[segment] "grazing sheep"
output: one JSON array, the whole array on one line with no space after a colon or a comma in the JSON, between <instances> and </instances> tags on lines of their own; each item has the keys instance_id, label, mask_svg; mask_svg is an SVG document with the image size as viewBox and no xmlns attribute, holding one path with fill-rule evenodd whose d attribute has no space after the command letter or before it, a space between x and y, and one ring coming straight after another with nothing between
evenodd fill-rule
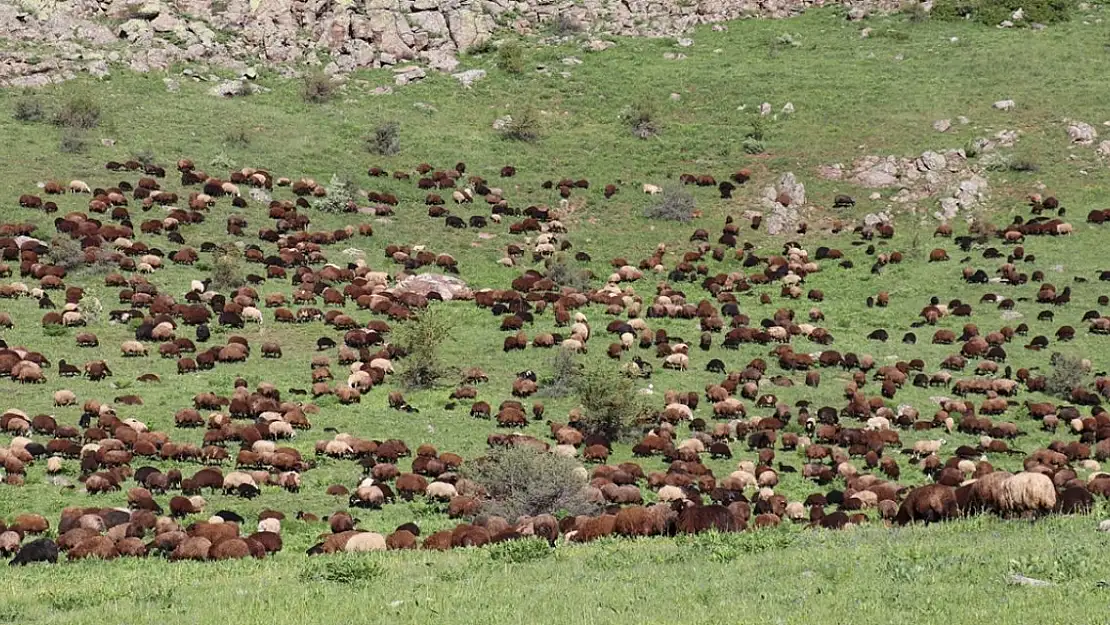
<instances>
[{"instance_id":1,"label":"grazing sheep","mask_svg":"<svg viewBox=\"0 0 1110 625\"><path fill-rule=\"evenodd\" d=\"M1050 512L1056 507L1057 493L1050 477L1041 473L1029 472L1020 472L1006 479L999 484L999 497L1000 511L1004 514L1010 516L1032 515L1036 516Z\"/></svg>"}]
</instances>

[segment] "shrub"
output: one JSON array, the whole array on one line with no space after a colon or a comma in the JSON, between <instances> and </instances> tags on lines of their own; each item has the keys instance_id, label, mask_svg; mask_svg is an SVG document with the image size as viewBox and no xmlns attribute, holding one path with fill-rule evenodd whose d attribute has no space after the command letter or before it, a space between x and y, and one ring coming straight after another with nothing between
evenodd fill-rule
<instances>
[{"instance_id":1,"label":"shrub","mask_svg":"<svg viewBox=\"0 0 1110 625\"><path fill-rule=\"evenodd\" d=\"M669 187L664 189L658 200L645 209L644 214L648 219L688 222L693 219L696 206L694 198L691 194L683 189Z\"/></svg>"},{"instance_id":2,"label":"shrub","mask_svg":"<svg viewBox=\"0 0 1110 625\"><path fill-rule=\"evenodd\" d=\"M335 96L336 90L336 85L330 76L323 72L312 72L304 76L302 84L302 96L305 101L309 103L319 104L328 102Z\"/></svg>"},{"instance_id":3,"label":"shrub","mask_svg":"<svg viewBox=\"0 0 1110 625\"><path fill-rule=\"evenodd\" d=\"M58 235L51 239L47 256L52 264L62 267L68 271L74 269L84 266L84 252L80 242L65 235Z\"/></svg>"},{"instance_id":4,"label":"shrub","mask_svg":"<svg viewBox=\"0 0 1110 625\"><path fill-rule=\"evenodd\" d=\"M226 132L224 139L225 144L233 147L242 148L249 146L251 142L251 134L249 129L245 126L238 126Z\"/></svg>"},{"instance_id":5,"label":"shrub","mask_svg":"<svg viewBox=\"0 0 1110 625\"><path fill-rule=\"evenodd\" d=\"M511 563L523 563L537 561L551 556L554 552L548 543L543 539L533 537L516 540L512 540L499 543L489 549L490 560Z\"/></svg>"},{"instance_id":6,"label":"shrub","mask_svg":"<svg viewBox=\"0 0 1110 625\"><path fill-rule=\"evenodd\" d=\"M87 290L78 303L78 310L86 321L87 324L94 325L99 323L103 318L104 307L101 301L94 292Z\"/></svg>"},{"instance_id":7,"label":"shrub","mask_svg":"<svg viewBox=\"0 0 1110 625\"><path fill-rule=\"evenodd\" d=\"M59 143L59 149L62 153L69 154L74 154L86 152L88 145L84 133L73 129L67 129L62 131Z\"/></svg>"},{"instance_id":8,"label":"shrub","mask_svg":"<svg viewBox=\"0 0 1110 625\"><path fill-rule=\"evenodd\" d=\"M40 122L44 120L46 116L45 108L41 100L36 97L26 97L16 101L13 114L14 119L18 121L32 123Z\"/></svg>"},{"instance_id":9,"label":"shrub","mask_svg":"<svg viewBox=\"0 0 1110 625\"><path fill-rule=\"evenodd\" d=\"M658 134L660 129L658 122L658 110L654 102L645 99L638 101L627 108L622 116L626 124L630 127L633 134L642 139L648 139Z\"/></svg>"},{"instance_id":10,"label":"shrub","mask_svg":"<svg viewBox=\"0 0 1110 625\"><path fill-rule=\"evenodd\" d=\"M464 466L466 475L484 489L486 495L482 508L483 512L501 516L512 522L522 516L533 516L543 514L591 514L598 507L587 498L587 481L575 471L579 464L574 460L525 446L513 446L489 451L488 455Z\"/></svg>"},{"instance_id":11,"label":"shrub","mask_svg":"<svg viewBox=\"0 0 1110 625\"><path fill-rule=\"evenodd\" d=\"M752 155L765 153L766 149L764 142L750 137L745 137L742 141L742 147L745 153Z\"/></svg>"},{"instance_id":12,"label":"shrub","mask_svg":"<svg viewBox=\"0 0 1110 625\"><path fill-rule=\"evenodd\" d=\"M1035 23L1048 24L1060 23L1070 20L1077 5L1076 0L937 0L932 8L931 17L940 20L974 20L989 26L996 26L1004 21L1011 20L1016 27L1028 26ZM1012 21L1012 14L1019 9L1023 11L1023 19Z\"/></svg>"},{"instance_id":13,"label":"shrub","mask_svg":"<svg viewBox=\"0 0 1110 625\"><path fill-rule=\"evenodd\" d=\"M650 411L639 395L632 380L623 376L619 372L598 368L584 371L578 376L575 387L583 413L578 425L583 433L601 435L610 440L615 440L626 434L644 417L648 415Z\"/></svg>"},{"instance_id":14,"label":"shrub","mask_svg":"<svg viewBox=\"0 0 1110 625\"><path fill-rule=\"evenodd\" d=\"M1014 158L1009 164L1009 170L1015 172L1026 173L1030 173L1039 171L1039 165L1033 160L1026 158Z\"/></svg>"},{"instance_id":15,"label":"shrub","mask_svg":"<svg viewBox=\"0 0 1110 625\"><path fill-rule=\"evenodd\" d=\"M211 287L217 290L225 290L237 288L245 284L242 266L238 249L231 245L225 245L215 253L211 270Z\"/></svg>"},{"instance_id":16,"label":"shrub","mask_svg":"<svg viewBox=\"0 0 1110 625\"><path fill-rule=\"evenodd\" d=\"M551 377L544 380L539 392L540 396L557 398L566 397L575 394L582 372L582 366L579 362L574 352L568 349L561 348L556 351L551 361L552 371Z\"/></svg>"},{"instance_id":17,"label":"shrub","mask_svg":"<svg viewBox=\"0 0 1110 625\"><path fill-rule=\"evenodd\" d=\"M80 129L90 129L98 126L101 118L101 111L99 106L90 96L78 95L70 98L64 102L53 118L54 124L62 127Z\"/></svg>"},{"instance_id":18,"label":"shrub","mask_svg":"<svg viewBox=\"0 0 1110 625\"><path fill-rule=\"evenodd\" d=\"M391 156L400 152L400 145L399 133L400 125L395 120L379 125L372 134L365 139L366 149L371 153L383 156Z\"/></svg>"},{"instance_id":19,"label":"shrub","mask_svg":"<svg viewBox=\"0 0 1110 625\"><path fill-rule=\"evenodd\" d=\"M145 149L132 153L131 158L144 166L154 165L156 161L156 156L152 149Z\"/></svg>"},{"instance_id":20,"label":"shrub","mask_svg":"<svg viewBox=\"0 0 1110 625\"><path fill-rule=\"evenodd\" d=\"M1057 353L1053 353L1050 359L1050 363L1053 368L1046 381L1046 391L1050 394L1063 398L1068 398L1075 387L1084 385L1087 374L1087 370L1080 358Z\"/></svg>"},{"instance_id":21,"label":"shrub","mask_svg":"<svg viewBox=\"0 0 1110 625\"><path fill-rule=\"evenodd\" d=\"M558 12L553 23L553 28L556 35L563 36L575 35L584 31L584 24L566 12Z\"/></svg>"},{"instance_id":22,"label":"shrub","mask_svg":"<svg viewBox=\"0 0 1110 625\"><path fill-rule=\"evenodd\" d=\"M539 139L542 127L540 118L536 110L531 107L526 107L515 116L510 118L501 129L501 134L504 139L526 142L533 142Z\"/></svg>"},{"instance_id":23,"label":"shrub","mask_svg":"<svg viewBox=\"0 0 1110 625\"><path fill-rule=\"evenodd\" d=\"M442 360L440 349L445 343L454 339L455 323L440 307L428 307L409 320L394 327L391 340L407 352L399 376L401 382L407 389L424 389L434 387L441 379L450 375L450 370Z\"/></svg>"},{"instance_id":24,"label":"shrub","mask_svg":"<svg viewBox=\"0 0 1110 625\"><path fill-rule=\"evenodd\" d=\"M69 328L60 324L49 324L43 327L43 335L50 337L56 337L65 336L68 334Z\"/></svg>"},{"instance_id":25,"label":"shrub","mask_svg":"<svg viewBox=\"0 0 1110 625\"><path fill-rule=\"evenodd\" d=\"M582 291L590 289L590 274L587 270L578 268L570 264L563 254L558 254L545 260L545 276L561 287L567 287Z\"/></svg>"},{"instance_id":26,"label":"shrub","mask_svg":"<svg viewBox=\"0 0 1110 625\"><path fill-rule=\"evenodd\" d=\"M497 67L506 72L513 74L520 74L524 72L526 65L526 61L523 47L518 43L514 41L509 41L500 46L498 50Z\"/></svg>"},{"instance_id":27,"label":"shrub","mask_svg":"<svg viewBox=\"0 0 1110 625\"><path fill-rule=\"evenodd\" d=\"M311 559L302 569L299 575L300 580L304 582L329 582L348 585L363 584L376 580L385 574L385 568L381 563L370 559L362 555L338 554L325 559Z\"/></svg>"},{"instance_id":28,"label":"shrub","mask_svg":"<svg viewBox=\"0 0 1110 625\"><path fill-rule=\"evenodd\" d=\"M327 195L313 201L313 207L318 210L330 213L342 213L349 212L350 203L356 200L357 190L353 183L340 177L336 174L333 174L329 183L326 187Z\"/></svg>"},{"instance_id":29,"label":"shrub","mask_svg":"<svg viewBox=\"0 0 1110 625\"><path fill-rule=\"evenodd\" d=\"M487 38L483 38L478 40L466 50L466 54L473 56L482 55L494 51L495 48L492 39Z\"/></svg>"}]
</instances>

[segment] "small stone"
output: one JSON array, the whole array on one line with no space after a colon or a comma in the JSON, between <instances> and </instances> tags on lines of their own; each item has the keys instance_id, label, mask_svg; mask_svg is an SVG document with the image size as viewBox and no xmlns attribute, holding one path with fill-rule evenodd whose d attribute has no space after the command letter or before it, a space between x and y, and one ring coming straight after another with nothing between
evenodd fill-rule
<instances>
[{"instance_id":1,"label":"small stone","mask_svg":"<svg viewBox=\"0 0 1110 625\"><path fill-rule=\"evenodd\" d=\"M101 60L90 63L86 69L90 75L102 80L110 77L110 73L108 65L106 61Z\"/></svg>"},{"instance_id":2,"label":"small stone","mask_svg":"<svg viewBox=\"0 0 1110 625\"><path fill-rule=\"evenodd\" d=\"M795 112L795 107L791 102L787 102L784 106L782 110L782 114L791 114Z\"/></svg>"},{"instance_id":3,"label":"small stone","mask_svg":"<svg viewBox=\"0 0 1110 625\"><path fill-rule=\"evenodd\" d=\"M678 101L681 99L681 95L678 93L671 93L670 96L670 100L673 101Z\"/></svg>"},{"instance_id":4,"label":"small stone","mask_svg":"<svg viewBox=\"0 0 1110 625\"><path fill-rule=\"evenodd\" d=\"M595 52L603 51L615 46L616 44L612 42L604 40L591 40L584 45L585 49Z\"/></svg>"},{"instance_id":5,"label":"small stone","mask_svg":"<svg viewBox=\"0 0 1110 625\"><path fill-rule=\"evenodd\" d=\"M1037 587L1046 587L1054 585L1051 582L1028 577L1016 573L1010 575L1008 580L1010 584Z\"/></svg>"},{"instance_id":6,"label":"small stone","mask_svg":"<svg viewBox=\"0 0 1110 625\"><path fill-rule=\"evenodd\" d=\"M493 130L498 131L502 130L508 126L512 121L511 115L505 115L494 120L492 127Z\"/></svg>"},{"instance_id":7,"label":"small stone","mask_svg":"<svg viewBox=\"0 0 1110 625\"><path fill-rule=\"evenodd\" d=\"M379 96L382 95L391 95L393 92L393 88L387 85L377 87L371 91L371 95Z\"/></svg>"},{"instance_id":8,"label":"small stone","mask_svg":"<svg viewBox=\"0 0 1110 625\"><path fill-rule=\"evenodd\" d=\"M947 119L942 119L934 122L932 126L935 131L944 133L952 127L951 120Z\"/></svg>"},{"instance_id":9,"label":"small stone","mask_svg":"<svg viewBox=\"0 0 1110 625\"><path fill-rule=\"evenodd\" d=\"M1012 28L1013 26L1013 22L1009 20L1003 20L999 25L1000 28Z\"/></svg>"},{"instance_id":10,"label":"small stone","mask_svg":"<svg viewBox=\"0 0 1110 625\"><path fill-rule=\"evenodd\" d=\"M1102 520L1098 525L1097 530L1101 532L1110 532L1110 519Z\"/></svg>"},{"instance_id":11,"label":"small stone","mask_svg":"<svg viewBox=\"0 0 1110 625\"><path fill-rule=\"evenodd\" d=\"M1015 22L1022 21L1024 18L1024 12L1022 8L1018 8L1018 9L1014 11L1011 15L1011 20Z\"/></svg>"},{"instance_id":12,"label":"small stone","mask_svg":"<svg viewBox=\"0 0 1110 625\"><path fill-rule=\"evenodd\" d=\"M103 138L105 139L101 139L101 144L105 147L113 147L116 143L114 139L108 138Z\"/></svg>"},{"instance_id":13,"label":"small stone","mask_svg":"<svg viewBox=\"0 0 1110 625\"><path fill-rule=\"evenodd\" d=\"M167 92L174 93L178 92L180 89L180 83L176 80L168 78L164 78L163 81L166 88Z\"/></svg>"},{"instance_id":14,"label":"small stone","mask_svg":"<svg viewBox=\"0 0 1110 625\"><path fill-rule=\"evenodd\" d=\"M1007 99L994 102L992 106L996 109L1005 111L1012 110L1016 107L1015 101L1011 99Z\"/></svg>"},{"instance_id":15,"label":"small stone","mask_svg":"<svg viewBox=\"0 0 1110 625\"><path fill-rule=\"evenodd\" d=\"M688 38L681 38L677 40L677 45L681 47L691 47L694 43L692 39Z\"/></svg>"},{"instance_id":16,"label":"small stone","mask_svg":"<svg viewBox=\"0 0 1110 625\"><path fill-rule=\"evenodd\" d=\"M768 102L763 102L760 106L760 115L765 116L770 115L772 111L771 104Z\"/></svg>"},{"instance_id":17,"label":"small stone","mask_svg":"<svg viewBox=\"0 0 1110 625\"><path fill-rule=\"evenodd\" d=\"M868 12L865 8L856 6L852 8L848 11L847 18L851 21L859 21L864 19L868 16Z\"/></svg>"},{"instance_id":18,"label":"small stone","mask_svg":"<svg viewBox=\"0 0 1110 625\"><path fill-rule=\"evenodd\" d=\"M873 32L873 28L867 27L869 28L864 28L860 33L860 38L869 38Z\"/></svg>"},{"instance_id":19,"label":"small stone","mask_svg":"<svg viewBox=\"0 0 1110 625\"><path fill-rule=\"evenodd\" d=\"M970 119L965 116L962 116L962 115L957 117L957 121L962 125L966 125L970 123Z\"/></svg>"},{"instance_id":20,"label":"small stone","mask_svg":"<svg viewBox=\"0 0 1110 625\"><path fill-rule=\"evenodd\" d=\"M462 85L464 87L469 89L474 83L486 77L487 73L484 69L471 69L463 72L452 74L452 77L459 81Z\"/></svg>"},{"instance_id":21,"label":"small stone","mask_svg":"<svg viewBox=\"0 0 1110 625\"><path fill-rule=\"evenodd\" d=\"M582 60L576 57L570 56L572 57L566 57L560 60L565 65L571 66L576 65L582 65Z\"/></svg>"},{"instance_id":22,"label":"small stone","mask_svg":"<svg viewBox=\"0 0 1110 625\"><path fill-rule=\"evenodd\" d=\"M881 199L881 193L877 192L873 192L869 195L869 199L873 201L876 201Z\"/></svg>"},{"instance_id":23,"label":"small stone","mask_svg":"<svg viewBox=\"0 0 1110 625\"><path fill-rule=\"evenodd\" d=\"M1068 126L1067 133L1072 143L1083 145L1091 145L1098 136L1098 134L1094 127L1087 123L1083 122L1074 122Z\"/></svg>"},{"instance_id":24,"label":"small stone","mask_svg":"<svg viewBox=\"0 0 1110 625\"><path fill-rule=\"evenodd\" d=\"M1105 157L1110 157L1110 140L1103 140L1099 145L1096 151L1100 156Z\"/></svg>"}]
</instances>

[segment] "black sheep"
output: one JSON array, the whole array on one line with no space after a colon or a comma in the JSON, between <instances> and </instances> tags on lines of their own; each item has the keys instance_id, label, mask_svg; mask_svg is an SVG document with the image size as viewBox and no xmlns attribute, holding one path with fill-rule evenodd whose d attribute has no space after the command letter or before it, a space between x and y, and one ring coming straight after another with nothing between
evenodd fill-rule
<instances>
[{"instance_id":1,"label":"black sheep","mask_svg":"<svg viewBox=\"0 0 1110 625\"><path fill-rule=\"evenodd\" d=\"M44 538L39 538L23 546L16 555L9 563L10 566L20 566L37 562L42 562L57 563L59 551L57 546L52 540Z\"/></svg>"},{"instance_id":2,"label":"black sheep","mask_svg":"<svg viewBox=\"0 0 1110 625\"><path fill-rule=\"evenodd\" d=\"M210 330L206 324L199 324L196 329L196 337L197 341L202 343L208 341L210 337Z\"/></svg>"}]
</instances>

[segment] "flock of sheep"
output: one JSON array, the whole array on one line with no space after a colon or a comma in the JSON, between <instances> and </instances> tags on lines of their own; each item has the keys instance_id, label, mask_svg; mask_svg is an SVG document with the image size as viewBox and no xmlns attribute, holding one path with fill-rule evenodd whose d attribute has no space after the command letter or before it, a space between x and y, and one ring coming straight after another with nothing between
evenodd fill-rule
<instances>
[{"instance_id":1,"label":"flock of sheep","mask_svg":"<svg viewBox=\"0 0 1110 625\"><path fill-rule=\"evenodd\" d=\"M407 354L390 340L391 331L444 296L397 289L399 278L424 270L459 273L459 260L427 245L390 244L381 259L340 260L338 245L371 247L374 227L363 215L420 220L412 203L388 192L369 192L370 207L347 203L343 228L318 229L312 200L328 196L321 184L248 167L217 179L183 159L177 163L178 192L162 167L111 162L106 169L127 178L111 188L52 182L19 198L18 220L0 224L0 302L14 302L0 317L5 339L13 330L76 328L72 346L62 350L45 341L0 345L0 384L47 384L56 408L82 407L76 422L8 407L0 421L11 442L0 450L6 486L30 488L29 468L44 464L46 474L79 473L82 486L55 524L31 510L0 524L0 552L13 556L12 563L162 555L174 561L266 557L282 550L285 515L329 525L308 554L396 549L469 547L533 536L550 541L757 529L792 522L833 529L871 523L939 522L987 512L1006 517L1083 513L1110 494L1110 475L1099 470L1110 454L1109 377L1077 385L1059 402L1044 395L1046 375L1020 364L1028 323L984 329L970 322L974 307L1043 308L1039 322L1059 313L1096 336L1110 332L1110 319L1095 310L1079 314L1068 306L1079 293L1049 284L1026 249L1039 236L1072 235L1055 198L1034 198L1032 217L994 231L957 236L950 245L965 257L951 277L984 292L978 302L924 300L918 318L899 329L910 353L920 330L959 319L962 329L936 328L930 342L954 350L942 359L909 358L881 361L868 354L837 351L838 343L890 340L888 328L853 337L826 323L823 292L805 283L821 272L881 272L897 263L953 262L944 246L919 259L891 248L893 226L833 226L851 253L820 245L805 227L776 254L743 243L743 230L761 225L728 217L715 233L697 227L684 242L660 243L645 259L612 258L610 276L594 277L587 291L564 286L542 271L544 260L573 249L563 214L543 206L519 207L504 189L458 165L443 170L424 164L391 177L421 190L429 219L455 229L492 229L511 237L498 264L522 270L506 285L479 285L450 306L474 306L495 317L505 351L563 349L586 355L598 344L624 375L653 380L647 396L655 405L631 447L586 429L580 409L556 415L533 397L544 384L533 370L503 380L471 367L443 403L469 402L469 411L446 412L447 418L491 419L488 446L524 446L581 460L585 495L600 511L591 516L501 518L483 512L487 493L467 476L468 458L415 441L375 440L328 428L328 411L312 402L331 396L338 402L417 412L391 381ZM268 382L213 388L178 406L166 432L140 420L143 393L93 399L64 388L67 378L84 378L107 390L120 358L156 362L156 356L176 363L164 376L194 375L267 357L304 371L302 385L283 390ZM274 488L298 494L322 457L359 466L363 479L326 488L347 504L320 519L314 512L266 510L250 521L229 509L211 510L204 492L264 501ZM224 218L229 238L257 237L243 248L247 284L220 292L197 271L186 292L174 292L160 279L170 265L187 269L220 248L213 242L190 245L197 224ZM414 522L386 534L360 530L347 508L373 509L418 497L441 507L457 526L425 536ZM102 345L81 304L94 279L118 294L119 307L105 316L134 330L115 356L81 361L81 351ZM246 328L274 321L322 332L315 355L292 362L279 338L250 339ZM78 241L85 265L110 266L102 278L50 263L50 239ZM744 169L719 184L713 176L684 174L679 183L715 187L725 201L753 175ZM836 384L839 404L780 401L796 383L808 390ZM931 410L898 399L907 387L951 391ZM541 185L564 198L590 193L590 182L566 178ZM1029 354L1075 337L1076 327L1063 324L1052 339L1038 334L1025 346ZM800 474L813 492L792 499L775 490L787 474ZM1013 445L1033 428L1049 432L1050 445L1021 451ZM248 186L288 196L260 208L243 190ZM700 360L716 381L700 388L688 381ZM127 507L95 506L98 496L124 491ZM857 307L888 307L893 294L880 290ZM1021 471L1001 471L990 460L1021 456ZM304 432L322 428L334 434L306 449ZM1029 282L1039 283L1034 303L1012 293ZM719 476L704 461L735 461L735 469ZM955 233L946 223L933 235L947 243ZM597 201L610 201L621 191L610 183ZM163 377L151 371L136 381L157 385ZM36 300L43 317L29 316L26 299ZM1106 213L1092 210L1088 222L1101 225ZM574 261L587 266L594 259L578 250ZM501 179L516 177L515 167L504 167ZM948 444L959 435L976 444ZM372 167L371 180L390 173Z\"/></svg>"}]
</instances>

